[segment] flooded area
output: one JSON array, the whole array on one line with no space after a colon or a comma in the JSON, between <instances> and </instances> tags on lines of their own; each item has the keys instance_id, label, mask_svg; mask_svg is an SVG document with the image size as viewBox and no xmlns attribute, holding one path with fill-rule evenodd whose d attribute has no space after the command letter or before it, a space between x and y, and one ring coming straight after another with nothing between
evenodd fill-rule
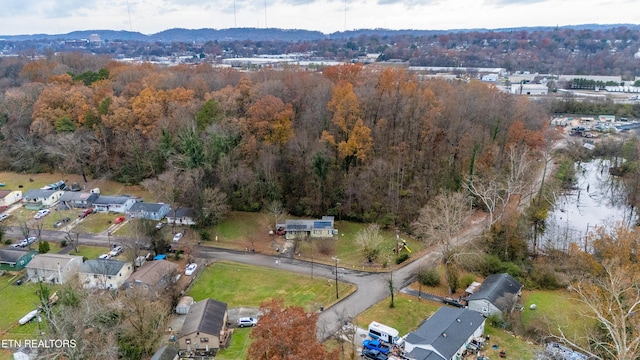
<instances>
[{"instance_id":1,"label":"flooded area","mask_svg":"<svg viewBox=\"0 0 640 360\"><path fill-rule=\"evenodd\" d=\"M609 170L611 164L610 160L596 159L590 162L575 164L576 174L577 179L574 188L556 198L553 212L550 212L547 220L545 233L540 244L543 249L566 250L572 241L587 251L589 250L585 240L586 235L598 227L612 228L615 224L621 222L628 227L636 222L636 213L626 202L626 196L621 179L610 175Z\"/></svg>"}]
</instances>

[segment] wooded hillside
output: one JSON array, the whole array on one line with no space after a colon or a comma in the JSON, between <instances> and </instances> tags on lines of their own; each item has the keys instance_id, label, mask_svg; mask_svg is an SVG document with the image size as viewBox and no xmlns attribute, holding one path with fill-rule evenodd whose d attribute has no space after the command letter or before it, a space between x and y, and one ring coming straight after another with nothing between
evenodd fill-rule
<instances>
[{"instance_id":1,"label":"wooded hillside","mask_svg":"<svg viewBox=\"0 0 640 360\"><path fill-rule=\"evenodd\" d=\"M459 190L465 176L475 173L507 174L509 170L508 149L519 148L526 151L544 146L542 132L548 116L526 98L507 95L474 80L469 83L434 79L422 80L402 70L373 66L350 65L325 68L322 73L293 68L283 71L264 70L245 72L202 65L194 66L158 67L147 64L128 64L77 54L64 54L15 66L20 80L8 85L0 97L1 169L24 172L63 171L112 178L125 183L137 183L170 170L184 175L180 183L186 195L182 197L185 206L200 207L198 194L215 188L225 194L232 209L254 211L275 200L282 202L290 214L314 216L328 215L403 227L415 218L419 209L443 189Z\"/></svg>"}]
</instances>

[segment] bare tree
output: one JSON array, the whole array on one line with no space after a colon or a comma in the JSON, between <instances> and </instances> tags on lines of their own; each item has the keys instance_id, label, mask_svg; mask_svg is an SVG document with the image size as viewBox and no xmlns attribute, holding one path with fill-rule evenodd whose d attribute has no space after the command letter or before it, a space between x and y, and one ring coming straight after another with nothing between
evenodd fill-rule
<instances>
[{"instance_id":1,"label":"bare tree","mask_svg":"<svg viewBox=\"0 0 640 360\"><path fill-rule=\"evenodd\" d=\"M66 231L65 237L64 238L67 242L73 248L76 253L78 252L79 240L79 235L81 235L77 232L74 233L70 231Z\"/></svg>"},{"instance_id":2,"label":"bare tree","mask_svg":"<svg viewBox=\"0 0 640 360\"><path fill-rule=\"evenodd\" d=\"M367 261L371 262L375 261L378 257L381 251L380 247L384 240L383 236L380 232L380 226L377 224L370 224L356 233L355 242L363 254Z\"/></svg>"},{"instance_id":3,"label":"bare tree","mask_svg":"<svg viewBox=\"0 0 640 360\"><path fill-rule=\"evenodd\" d=\"M275 200L271 202L267 205L267 209L274 215L275 220L274 229L277 227L279 220L283 214L284 213L284 209L282 204L280 201Z\"/></svg>"}]
</instances>

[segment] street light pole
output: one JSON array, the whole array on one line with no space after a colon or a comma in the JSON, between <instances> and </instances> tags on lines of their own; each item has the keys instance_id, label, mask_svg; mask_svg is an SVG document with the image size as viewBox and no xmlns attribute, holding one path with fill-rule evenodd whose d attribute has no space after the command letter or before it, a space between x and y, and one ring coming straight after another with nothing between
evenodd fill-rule
<instances>
[{"instance_id":1,"label":"street light pole","mask_svg":"<svg viewBox=\"0 0 640 360\"><path fill-rule=\"evenodd\" d=\"M335 261L335 285L336 295L336 299L339 299L338 284L338 263L339 259L337 257L333 257L333 258Z\"/></svg>"}]
</instances>

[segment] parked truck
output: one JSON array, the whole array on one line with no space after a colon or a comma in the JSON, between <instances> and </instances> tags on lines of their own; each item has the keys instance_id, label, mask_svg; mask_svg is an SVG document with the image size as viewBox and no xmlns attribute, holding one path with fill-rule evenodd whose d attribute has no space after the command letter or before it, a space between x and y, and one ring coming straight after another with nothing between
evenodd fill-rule
<instances>
[{"instance_id":1,"label":"parked truck","mask_svg":"<svg viewBox=\"0 0 640 360\"><path fill-rule=\"evenodd\" d=\"M390 346L377 339L373 340L372 340L367 339L363 341L363 347L366 349L379 351L380 353L387 354L391 351Z\"/></svg>"}]
</instances>

